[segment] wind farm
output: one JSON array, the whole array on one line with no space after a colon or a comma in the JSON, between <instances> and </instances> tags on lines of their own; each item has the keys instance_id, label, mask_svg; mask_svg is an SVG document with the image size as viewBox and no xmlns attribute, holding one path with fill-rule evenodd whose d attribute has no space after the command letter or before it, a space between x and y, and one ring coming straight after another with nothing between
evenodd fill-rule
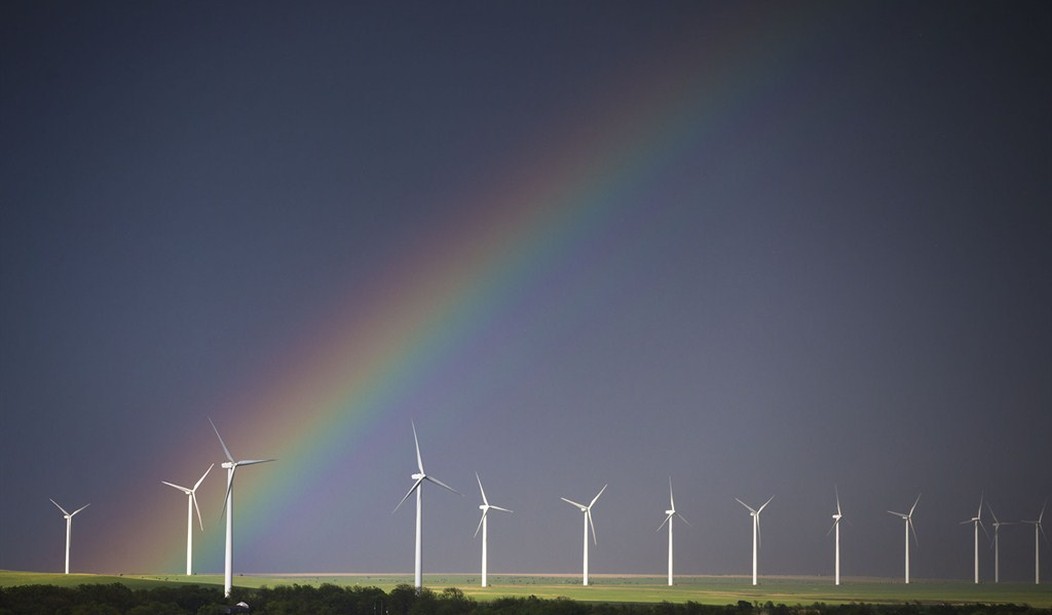
<instances>
[{"instance_id":1,"label":"wind farm","mask_svg":"<svg viewBox=\"0 0 1052 615\"><path fill-rule=\"evenodd\" d=\"M1052 430L1052 246L1047 203L1052 202L1051 3L1033 0L1005 3L672 2L233 3L139 3L130 11L95 3L13 1L0 5L0 290L0 569L66 576L65 587L97 575L216 586L236 604L240 587L358 574L410 596L448 583L471 596L529 595L531 587L581 600L646 594L651 603L708 600L778 602L779 592L817 599L999 600L1018 590L1029 604L1052 584L1044 504L1052 484L1047 444Z\"/></svg>"},{"instance_id":2,"label":"wind farm","mask_svg":"<svg viewBox=\"0 0 1052 615\"><path fill-rule=\"evenodd\" d=\"M582 514L582 570L578 592L568 592L579 599L633 602L684 600L718 604L732 595L805 600L809 597L832 603L866 600L890 601L928 598L951 587L956 600L966 596L997 600L1001 596L1019 595L1018 583L1004 585L1004 589L976 589L984 594L961 592L961 586L930 578L917 579L911 576L910 535L916 536L913 519L921 497L919 493L907 512L886 511L905 522L905 585L920 584L920 590L880 591L881 579L858 577L841 578L839 528L844 519L839 487L834 485L835 509L833 524L825 534L835 533L834 572L832 580L819 576L792 576L781 574L764 576L771 588L759 590L758 557L761 544L761 514L775 498L773 494L756 509L737 498L733 499L749 512L752 526L752 576L675 574L673 522L677 520L691 526L677 508L671 476L668 480L669 506L657 531L668 528L667 570L662 585L655 582L658 577L645 574L591 574L588 548L598 542L591 512L610 484L604 484L587 504L560 497ZM474 473L482 502L473 538L482 537L481 575L452 575L443 570L434 573L430 585L447 584L475 599L491 600L501 596L566 596L570 575L552 575L543 573L490 575L488 568L489 515L494 511L511 514L512 510L490 503L479 473ZM185 582L222 583L223 595L229 597L234 590L231 570L233 474L238 466L265 463L273 459L235 460L213 421L209 421L227 460L222 464L228 471L222 506L227 518L224 575L194 574L192 567L194 520L196 514L199 528L204 528L197 495L215 464L210 465L191 487L160 481L188 496ZM985 497L981 497L974 516L962 523L973 524L974 585L979 586L979 533L984 505L993 519L993 547L995 586L1000 586L999 560L1000 528L1010 524L1031 524L1035 530L1035 582L1040 585L1040 541L1044 536L1042 522L1047 500L1035 519L1012 522L999 521ZM261 587L271 582L298 582L308 578L312 583L355 584L365 580L394 592L407 576L376 574L253 574L238 574L240 587ZM418 470L410 476L414 483L394 508L394 512L415 493L417 504L413 589L425 591L422 574L422 487L427 481L459 495L452 487L425 472L415 421L410 422ZM66 565L64 574L68 575L72 517L89 505L68 512L53 500L67 524ZM130 575L135 579L161 581L158 577L147 575ZM5 583L0 573L0 588ZM465 587L474 583L477 589Z\"/></svg>"}]
</instances>

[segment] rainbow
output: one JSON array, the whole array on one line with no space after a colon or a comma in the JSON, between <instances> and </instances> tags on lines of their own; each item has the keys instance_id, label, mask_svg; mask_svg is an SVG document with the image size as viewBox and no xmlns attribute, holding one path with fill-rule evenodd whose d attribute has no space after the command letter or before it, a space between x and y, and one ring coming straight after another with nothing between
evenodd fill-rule
<instances>
[{"instance_id":1,"label":"rainbow","mask_svg":"<svg viewBox=\"0 0 1052 615\"><path fill-rule=\"evenodd\" d=\"M637 207L637 196L677 154L704 145L705 137L739 107L763 104L764 88L780 77L792 51L786 41L802 40L801 29L813 19L796 14L748 15L750 7L729 5L719 18L727 23L719 39L697 41L689 31L673 37L667 53L632 67L609 91L596 93L594 107L583 109L551 133L563 136L556 142L540 142L517 153L506 176L467 196L468 215L436 233L375 278L371 287L357 287L332 305L331 317L306 333L283 366L259 378L259 386L236 394L213 413L222 431L226 417L249 417L255 440L281 441L283 449L265 453L282 461L267 468L266 486L238 493L238 536L248 539L264 525L255 509L279 516L282 499L291 499L308 488L310 470L332 461L339 451L359 449L364 457L397 397L434 362L463 344L498 311L507 308L507 297L528 278L561 258L620 208ZM180 570L183 554L181 532L153 526L151 519L141 519L124 531L120 549L100 569L129 570L120 560L138 545L148 545L144 572ZM220 541L215 540L200 560L219 561Z\"/></svg>"}]
</instances>

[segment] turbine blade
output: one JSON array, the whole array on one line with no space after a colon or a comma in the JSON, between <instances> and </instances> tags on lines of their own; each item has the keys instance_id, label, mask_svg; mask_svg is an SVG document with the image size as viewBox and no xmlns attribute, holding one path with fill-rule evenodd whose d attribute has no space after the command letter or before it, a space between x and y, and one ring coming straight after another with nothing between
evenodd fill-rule
<instances>
[{"instance_id":1,"label":"turbine blade","mask_svg":"<svg viewBox=\"0 0 1052 615\"><path fill-rule=\"evenodd\" d=\"M772 495L757 511L757 515L759 515L766 506L773 500L775 496Z\"/></svg>"},{"instance_id":2,"label":"turbine blade","mask_svg":"<svg viewBox=\"0 0 1052 615\"><path fill-rule=\"evenodd\" d=\"M434 483L458 495L463 495L448 485L433 477L425 475L423 479Z\"/></svg>"},{"instance_id":3,"label":"turbine blade","mask_svg":"<svg viewBox=\"0 0 1052 615\"><path fill-rule=\"evenodd\" d=\"M746 504L741 500L737 498L734 499L751 512L755 514L756 512L755 510Z\"/></svg>"},{"instance_id":4,"label":"turbine blade","mask_svg":"<svg viewBox=\"0 0 1052 615\"><path fill-rule=\"evenodd\" d=\"M980 520L978 523L979 527L983 530L984 536L985 534L989 541L992 538L982 522Z\"/></svg>"},{"instance_id":5,"label":"turbine blade","mask_svg":"<svg viewBox=\"0 0 1052 615\"><path fill-rule=\"evenodd\" d=\"M164 484L182 491L188 495L193 491L190 489L182 486L166 481L160 481Z\"/></svg>"},{"instance_id":6,"label":"turbine blade","mask_svg":"<svg viewBox=\"0 0 1052 615\"><path fill-rule=\"evenodd\" d=\"M191 491L190 494L191 499L199 520L199 526L203 532L203 523L195 491Z\"/></svg>"},{"instance_id":7,"label":"turbine blade","mask_svg":"<svg viewBox=\"0 0 1052 615\"><path fill-rule=\"evenodd\" d=\"M63 514L68 516L70 514L56 502L52 499L48 498Z\"/></svg>"},{"instance_id":8,"label":"turbine blade","mask_svg":"<svg viewBox=\"0 0 1052 615\"><path fill-rule=\"evenodd\" d=\"M411 421L411 424L413 432L419 473L425 474L418 440L417 433L415 429L415 422Z\"/></svg>"},{"instance_id":9,"label":"turbine blade","mask_svg":"<svg viewBox=\"0 0 1052 615\"><path fill-rule=\"evenodd\" d=\"M994 521L995 525L995 526L1000 523L999 522L992 508L989 504L987 501L987 508L990 513L990 514Z\"/></svg>"},{"instance_id":10,"label":"turbine blade","mask_svg":"<svg viewBox=\"0 0 1052 615\"><path fill-rule=\"evenodd\" d=\"M828 531L827 532L826 536L829 536L839 523L839 519L837 519L832 525Z\"/></svg>"},{"instance_id":11,"label":"turbine blade","mask_svg":"<svg viewBox=\"0 0 1052 615\"><path fill-rule=\"evenodd\" d=\"M591 513L590 506L585 512L587 522L591 530L593 538L593 543L597 545L597 540L595 531L594 522Z\"/></svg>"},{"instance_id":12,"label":"turbine blade","mask_svg":"<svg viewBox=\"0 0 1052 615\"><path fill-rule=\"evenodd\" d=\"M919 493L913 505L910 509L909 516L911 517L921 497L921 493L920 495Z\"/></svg>"},{"instance_id":13,"label":"turbine blade","mask_svg":"<svg viewBox=\"0 0 1052 615\"><path fill-rule=\"evenodd\" d=\"M479 486L482 499L484 504L488 506L489 504L484 491L480 478L477 472L475 472L477 480Z\"/></svg>"},{"instance_id":14,"label":"turbine blade","mask_svg":"<svg viewBox=\"0 0 1052 615\"><path fill-rule=\"evenodd\" d=\"M479 532L486 517L488 509L485 510L484 509L473 537L477 537Z\"/></svg>"},{"instance_id":15,"label":"turbine blade","mask_svg":"<svg viewBox=\"0 0 1052 615\"><path fill-rule=\"evenodd\" d=\"M229 469L230 475L229 473L228 487L224 496L223 502L223 506L221 511L220 518L222 518L227 508L227 503L231 498L233 482L234 476L236 472L237 464L236 464Z\"/></svg>"},{"instance_id":16,"label":"turbine blade","mask_svg":"<svg viewBox=\"0 0 1052 615\"><path fill-rule=\"evenodd\" d=\"M416 480L410 489L400 501L396 506L392 512L392 514L398 510L398 509L410 496L420 485L424 479L421 478Z\"/></svg>"},{"instance_id":17,"label":"turbine blade","mask_svg":"<svg viewBox=\"0 0 1052 615\"><path fill-rule=\"evenodd\" d=\"M498 506L490 505L489 508L492 509L500 511L509 513L513 513L513 511L509 509L500 507Z\"/></svg>"},{"instance_id":18,"label":"turbine blade","mask_svg":"<svg viewBox=\"0 0 1052 615\"><path fill-rule=\"evenodd\" d=\"M671 510L675 510L674 499L673 495L672 480L670 475L669 479L670 501L670 508Z\"/></svg>"},{"instance_id":19,"label":"turbine blade","mask_svg":"<svg viewBox=\"0 0 1052 615\"><path fill-rule=\"evenodd\" d=\"M576 502L563 497L560 498L560 499L578 508L582 511L586 510L588 508L582 504Z\"/></svg>"},{"instance_id":20,"label":"turbine blade","mask_svg":"<svg viewBox=\"0 0 1052 615\"><path fill-rule=\"evenodd\" d=\"M1038 518L1037 521L1040 525L1043 519L1043 516L1047 507L1048 500L1046 499L1044 503Z\"/></svg>"},{"instance_id":21,"label":"turbine blade","mask_svg":"<svg viewBox=\"0 0 1052 615\"><path fill-rule=\"evenodd\" d=\"M838 489L836 485L835 486L835 493L836 497L837 513L838 515L842 515L841 507L839 499Z\"/></svg>"},{"instance_id":22,"label":"turbine blade","mask_svg":"<svg viewBox=\"0 0 1052 615\"><path fill-rule=\"evenodd\" d=\"M604 485L603 487L591 501L588 507L590 509L596 502L603 493L607 487L609 485L605 484Z\"/></svg>"},{"instance_id":23,"label":"turbine blade","mask_svg":"<svg viewBox=\"0 0 1052 615\"><path fill-rule=\"evenodd\" d=\"M904 518L908 517L907 516L906 514L893 511L889 510L887 510L888 513L897 516Z\"/></svg>"},{"instance_id":24,"label":"turbine blade","mask_svg":"<svg viewBox=\"0 0 1052 615\"><path fill-rule=\"evenodd\" d=\"M692 527L693 527L680 513L676 512L677 513L674 513L676 517L680 518L687 526Z\"/></svg>"},{"instance_id":25,"label":"turbine blade","mask_svg":"<svg viewBox=\"0 0 1052 615\"><path fill-rule=\"evenodd\" d=\"M673 514L668 514L663 521L656 530L656 531L660 531L666 524L668 524L673 516Z\"/></svg>"},{"instance_id":26,"label":"turbine blade","mask_svg":"<svg viewBox=\"0 0 1052 615\"><path fill-rule=\"evenodd\" d=\"M758 514L754 518L754 522L756 526L757 538L757 548L762 550L762 533L761 529L760 518Z\"/></svg>"},{"instance_id":27,"label":"turbine blade","mask_svg":"<svg viewBox=\"0 0 1052 615\"><path fill-rule=\"evenodd\" d=\"M90 503L89 503L74 511L68 515L71 517L85 509L89 506L90 506Z\"/></svg>"},{"instance_id":28,"label":"turbine blade","mask_svg":"<svg viewBox=\"0 0 1052 615\"><path fill-rule=\"evenodd\" d=\"M919 545L919 540L918 540L914 525L910 516L907 521L909 528L913 535L915 543Z\"/></svg>"},{"instance_id":29,"label":"turbine blade","mask_svg":"<svg viewBox=\"0 0 1052 615\"><path fill-rule=\"evenodd\" d=\"M218 431L213 421L212 421L210 417L208 419L214 430L220 442L228 461L233 463L234 459Z\"/></svg>"},{"instance_id":30,"label":"turbine blade","mask_svg":"<svg viewBox=\"0 0 1052 615\"><path fill-rule=\"evenodd\" d=\"M213 468L215 464L213 463L200 478L194 485L193 490L194 492L199 487L205 478Z\"/></svg>"}]
</instances>

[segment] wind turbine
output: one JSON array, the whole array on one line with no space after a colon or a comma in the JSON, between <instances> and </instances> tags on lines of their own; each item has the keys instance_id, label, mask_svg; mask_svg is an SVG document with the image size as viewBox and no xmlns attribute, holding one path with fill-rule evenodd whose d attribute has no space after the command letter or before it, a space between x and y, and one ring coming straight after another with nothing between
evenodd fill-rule
<instances>
[{"instance_id":1,"label":"wind turbine","mask_svg":"<svg viewBox=\"0 0 1052 615\"><path fill-rule=\"evenodd\" d=\"M773 499L773 495L758 509L754 509L745 504L742 500L735 498L741 505L748 509L753 520L752 563L752 583L754 586L758 584L757 579L757 558L760 539L760 523L759 518L762 511Z\"/></svg>"},{"instance_id":2,"label":"wind turbine","mask_svg":"<svg viewBox=\"0 0 1052 615\"><path fill-rule=\"evenodd\" d=\"M994 528L993 542L995 558L995 583L999 583L999 528L1003 525L1011 525L1015 522L1000 522L997 518L988 502L987 503L987 507L993 519L992 527Z\"/></svg>"},{"instance_id":3,"label":"wind turbine","mask_svg":"<svg viewBox=\"0 0 1052 615\"><path fill-rule=\"evenodd\" d=\"M478 537L480 529L482 533L482 558L481 587L488 587L487 548L487 516L490 509L494 510L511 513L511 510L490 504L487 499L480 479L476 471L476 477L478 482L483 503L479 507L482 511L482 515L474 536Z\"/></svg>"},{"instance_id":4,"label":"wind turbine","mask_svg":"<svg viewBox=\"0 0 1052 615\"><path fill-rule=\"evenodd\" d=\"M839 500L838 490L835 486L836 504L837 512L832 517L834 521L827 535L831 532L835 532L835 585L840 586L840 539L839 526L840 522L843 517Z\"/></svg>"},{"instance_id":5,"label":"wind turbine","mask_svg":"<svg viewBox=\"0 0 1052 615\"><path fill-rule=\"evenodd\" d=\"M912 515L921 496L919 493L914 503L909 512L905 514L888 510L887 513L900 517L905 523L905 582L907 585L910 581L910 562L909 539L911 530L914 536L914 541L917 542L916 532L912 520Z\"/></svg>"},{"instance_id":6,"label":"wind turbine","mask_svg":"<svg viewBox=\"0 0 1052 615\"><path fill-rule=\"evenodd\" d=\"M670 509L665 511L667 516L657 530L658 531L668 523L668 585L673 586L673 540L672 517L678 517L689 526L690 525L683 516L678 513L675 509L672 487L671 477L669 478L670 496Z\"/></svg>"},{"instance_id":7,"label":"wind turbine","mask_svg":"<svg viewBox=\"0 0 1052 615\"><path fill-rule=\"evenodd\" d=\"M397 511L402 504L416 491L416 522L415 561L415 587L418 589L422 588L421 527L421 486L424 481L428 481L438 485L458 495L462 495L451 487L433 477L427 475L424 470L415 425L411 421L416 449L418 472L410 476L415 482L393 511Z\"/></svg>"},{"instance_id":8,"label":"wind turbine","mask_svg":"<svg viewBox=\"0 0 1052 615\"><path fill-rule=\"evenodd\" d=\"M213 422L208 418L220 442L227 460L221 463L221 467L227 469L227 489L224 504L226 517L225 554L224 597L230 597L232 585L232 508L233 500L232 491L235 471L238 467L274 461L274 459L250 460L235 460L227 447Z\"/></svg>"},{"instance_id":9,"label":"wind turbine","mask_svg":"<svg viewBox=\"0 0 1052 615\"><path fill-rule=\"evenodd\" d=\"M578 508L583 514L583 578L583 586L589 585L588 566L588 553L589 549L587 540L588 536L589 528L591 526L593 541L597 544L595 534L594 525L591 514L591 509L607 487L605 483L603 487L587 506L573 501L566 498L560 498L564 501Z\"/></svg>"},{"instance_id":10,"label":"wind turbine","mask_svg":"<svg viewBox=\"0 0 1052 615\"><path fill-rule=\"evenodd\" d=\"M89 506L90 506L90 503L70 513L63 508L54 500L49 498L56 507L62 512L66 522L66 536L65 559L65 574L69 574L69 563L71 536L71 527L72 517Z\"/></svg>"},{"instance_id":11,"label":"wind turbine","mask_svg":"<svg viewBox=\"0 0 1052 615\"><path fill-rule=\"evenodd\" d=\"M1047 506L1047 498L1037 519L1038 520L1029 521L1025 520L1020 523L1022 523L1034 525L1035 531L1035 584L1039 584L1040 582L1039 556L1040 552L1039 548L1040 542L1040 536L1045 534L1042 525L1043 515ZM1045 536L1047 542L1047 535L1045 535Z\"/></svg>"},{"instance_id":12,"label":"wind turbine","mask_svg":"<svg viewBox=\"0 0 1052 615\"><path fill-rule=\"evenodd\" d=\"M164 484L184 492L188 497L187 538L187 549L186 576L192 576L192 541L193 543L192 521L194 510L196 510L200 526L203 531L203 525L198 504L196 498L196 491L210 471L214 466L214 462L200 478L195 484L193 488L184 487L167 481L160 481Z\"/></svg>"},{"instance_id":13,"label":"wind turbine","mask_svg":"<svg viewBox=\"0 0 1052 615\"><path fill-rule=\"evenodd\" d=\"M983 502L983 496L981 495L979 506L976 515L968 520L962 521L961 524L965 525L970 523L974 525L974 583L977 584L980 582L979 577L979 529L982 528L984 533L986 533L985 527L982 524L981 517L981 513Z\"/></svg>"}]
</instances>

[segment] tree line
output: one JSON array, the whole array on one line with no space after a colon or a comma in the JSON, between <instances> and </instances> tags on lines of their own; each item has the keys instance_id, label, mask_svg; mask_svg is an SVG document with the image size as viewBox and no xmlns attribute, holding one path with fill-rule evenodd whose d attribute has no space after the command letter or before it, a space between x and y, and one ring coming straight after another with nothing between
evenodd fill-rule
<instances>
[{"instance_id":1,"label":"tree line","mask_svg":"<svg viewBox=\"0 0 1052 615\"><path fill-rule=\"evenodd\" d=\"M407 584L397 586L388 592L374 587L323 585L298 585L256 588L235 588L231 598L223 598L221 588L192 585L175 585L144 589L131 589L120 583L62 587L50 585L31 585L0 588L0 615L215 615L227 613L252 613L263 615L851 615L1047 615L1050 611L1021 605L980 605L919 604L881 605L868 604L792 606L743 602L725 606L705 605L694 602L645 604L590 603L561 598L552 599L507 597L481 602L465 596L460 589L450 588L437 592L426 588L418 590ZM248 604L248 611L237 607L238 603Z\"/></svg>"}]
</instances>

